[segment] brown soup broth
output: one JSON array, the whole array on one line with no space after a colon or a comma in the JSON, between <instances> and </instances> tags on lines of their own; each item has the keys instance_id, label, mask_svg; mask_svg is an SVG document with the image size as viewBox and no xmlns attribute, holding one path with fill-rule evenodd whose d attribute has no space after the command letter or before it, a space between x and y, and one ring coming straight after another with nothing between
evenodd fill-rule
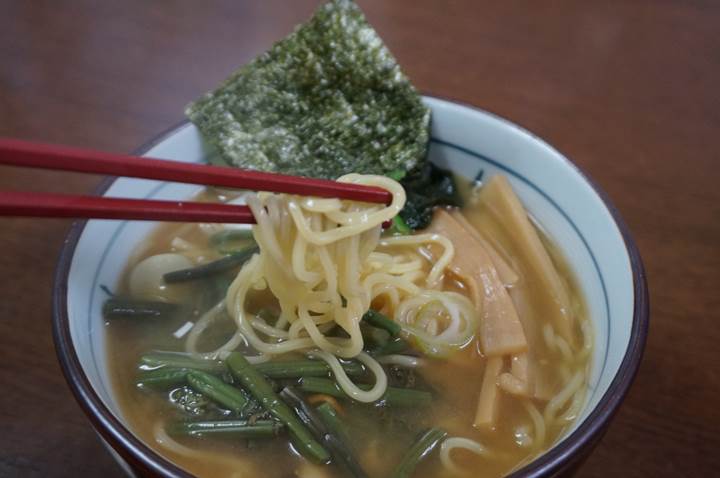
<instances>
[{"instance_id":1,"label":"brown soup broth","mask_svg":"<svg viewBox=\"0 0 720 478\"><path fill-rule=\"evenodd\" d=\"M428 359L426 366L416 369L417 382L432 391L434 398L430 408L393 409L341 400L345 412L342 416L357 457L371 477L388 476L421 431L431 426L443 427L452 436L467 437L482 443L491 453L485 458L463 450L453 452L453 460L471 476L494 477L503 476L550 447L571 423L548 427L545 440L539 450L518 445L517 430L528 429L532 437L533 423L519 399L503 394L500 399L498 424L494 430L479 431L472 425L483 375L485 361L474 342L447 360ZM284 436L273 439L191 438L172 437L170 444L160 430L168 423L187 419L187 415L168 401L170 391L144 390L136 386L138 359L142 354L155 350L184 351L184 339L176 339L172 334L187 321L197 320L198 312L161 321L112 320L107 323L108 365L117 402L124 418L133 432L153 449L193 474L206 477L235 476L291 477L296 476L343 477L343 471L333 465L317 468L318 474L298 471L305 461L297 455ZM480 207L468 207L462 212L505 257L521 278L512 294L523 294L525 305L518 313L527 314L525 319L542 325L547 293L534 285L531 272L518 258L517 246L489 212ZM219 257L208 245L208 235L193 225L167 224L159 227L138 249L121 280L118 291L127 293L128 274L133 265L149 255L173 251L172 239L178 237L198 247L194 259L201 262ZM536 355L545 378L554 382L559 392L566 378L562 376L581 370L587 375L589 359L567 361L540 341ZM577 324L588 320L583 301L576 283L559 251L543 236L553 260L571 295ZM191 285L182 285L180 296L187 308L209 309L207 285L199 281ZM209 349L220 344L236 330L230 317L221 320L201 341L200 349ZM443 467L436 452L421 463L413 476L420 478L455 476ZM273 305L269 294L255 294L248 305L250 311ZM577 341L582 342L580 326L576 325ZM541 414L545 403L536 401ZM200 199L211 200L215 198L207 195Z\"/></svg>"}]
</instances>

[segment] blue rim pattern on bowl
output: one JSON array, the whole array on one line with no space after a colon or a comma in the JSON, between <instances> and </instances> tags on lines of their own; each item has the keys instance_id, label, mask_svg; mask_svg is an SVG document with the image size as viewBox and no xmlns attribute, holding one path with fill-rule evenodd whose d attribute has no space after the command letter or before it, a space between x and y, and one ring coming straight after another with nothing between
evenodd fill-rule
<instances>
[{"instance_id":1,"label":"blue rim pattern on bowl","mask_svg":"<svg viewBox=\"0 0 720 478\"><path fill-rule=\"evenodd\" d=\"M601 199L621 232L632 268L634 296L632 328L627 349L616 375L596 407L576 429L561 443L509 476L514 477L556 476L570 470L580 462L584 454L599 440L628 390L639 366L647 334L649 318L647 287L643 265L638 251L625 224L607 197L588 176L566 159L592 187ZM72 224L61 253L55 275L55 285L53 299L53 333L58 357L63 371L73 393L85 412L101 435L129 464L143 475L173 477L189 477L189 474L158 454L134 436L108 409L90 384L72 344L67 307L67 291L70 266L77 243L86 225L86 221L78 221ZM435 143L456 149L490 163L518 177L554 203L547 195L525 178L496 161L457 145L433 138ZM139 149L137 153L142 154L186 126L185 121L172 127ZM554 150L537 136L504 119L480 109L460 104L467 108L479 111L527 134ZM114 178L106 178L95 193L102 194L113 184ZM555 206L579 234L577 228L566 214L555 203ZM605 285L599 270L598 271L604 290Z\"/></svg>"}]
</instances>

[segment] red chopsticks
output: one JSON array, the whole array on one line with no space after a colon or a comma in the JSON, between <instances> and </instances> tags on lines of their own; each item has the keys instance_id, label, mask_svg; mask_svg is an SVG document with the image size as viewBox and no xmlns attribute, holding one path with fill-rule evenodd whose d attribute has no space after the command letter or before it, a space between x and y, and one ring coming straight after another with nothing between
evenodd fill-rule
<instances>
[{"instance_id":1,"label":"red chopsticks","mask_svg":"<svg viewBox=\"0 0 720 478\"><path fill-rule=\"evenodd\" d=\"M218 223L237 223L254 224L255 220L251 210L245 206L210 203L148 200L67 195L59 194L0 191L0 216L46 217L145 220Z\"/></svg>"},{"instance_id":2,"label":"red chopsticks","mask_svg":"<svg viewBox=\"0 0 720 478\"><path fill-rule=\"evenodd\" d=\"M392 198L389 192L380 188L316 179L139 157L62 146L42 144L0 138L0 164L15 166L123 176L242 189L286 193L320 197L330 197L377 203L389 203ZM120 219L251 223L255 220L246 206L185 202L139 200L37 193L0 192L0 215L47 217L74 217Z\"/></svg>"}]
</instances>

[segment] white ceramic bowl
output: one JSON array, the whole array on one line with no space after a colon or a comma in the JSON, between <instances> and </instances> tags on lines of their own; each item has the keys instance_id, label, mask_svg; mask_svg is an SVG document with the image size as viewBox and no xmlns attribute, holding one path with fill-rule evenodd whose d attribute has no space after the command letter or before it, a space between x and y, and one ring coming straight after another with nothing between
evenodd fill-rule
<instances>
[{"instance_id":1,"label":"white ceramic bowl","mask_svg":"<svg viewBox=\"0 0 720 478\"><path fill-rule=\"evenodd\" d=\"M648 304L644 273L638 252L617 213L604 196L568 159L537 137L510 122L483 111L427 96L426 101L433 111L430 156L435 163L470 178L502 173L506 175L530 212L564 253L581 286L596 333L588 400L581 415L574 425L551 450L511 476L555 476L571 470L598 440L626 393L640 362L648 326ZM68 237L57 270L54 303L54 331L58 355L67 379L77 399L102 437L127 464L144 474L163 476L188 476L140 442L125 425L112 391L105 353L106 341L101 313L102 298L101 285L115 286L132 249L157 225L149 222L93 220L75 223ZM208 153L194 125L185 122L164 135L140 152L146 156L198 163L205 161ZM200 186L124 178L105 183L102 194L116 197L168 199L188 198L200 190Z\"/></svg>"}]
</instances>

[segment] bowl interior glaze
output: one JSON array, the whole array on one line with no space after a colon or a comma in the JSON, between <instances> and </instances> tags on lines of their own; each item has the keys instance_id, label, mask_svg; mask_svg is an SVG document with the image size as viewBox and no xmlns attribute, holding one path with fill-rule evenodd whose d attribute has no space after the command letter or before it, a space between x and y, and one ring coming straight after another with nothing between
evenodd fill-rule
<instances>
[{"instance_id":1,"label":"bowl interior glaze","mask_svg":"<svg viewBox=\"0 0 720 478\"><path fill-rule=\"evenodd\" d=\"M551 451L517 472L522 475L537 476L565 468L579 449L595 439L619 404L628 388L639 363L647 328L647 300L642 267L636 250L616 212L599 191L570 161L543 141L519 127L490 113L432 97L424 98L433 111L430 158L437 164L468 178L482 178L498 173L505 174L532 215L562 251L582 290L595 331L595 344L588 397L581 416ZM75 225L67 242L57 273L54 325L59 358L72 389L102 436L128 461L167 476L179 473L135 439L122 424L122 415L113 396L105 355L106 340L101 310L105 295L100 286L115 287L130 255L156 224L151 222L92 220ZM186 122L141 152L147 156L197 163L205 161L209 153L195 127ZM200 186L125 178L111 182L103 194L115 197L158 199L185 199L200 191Z\"/></svg>"}]
</instances>

